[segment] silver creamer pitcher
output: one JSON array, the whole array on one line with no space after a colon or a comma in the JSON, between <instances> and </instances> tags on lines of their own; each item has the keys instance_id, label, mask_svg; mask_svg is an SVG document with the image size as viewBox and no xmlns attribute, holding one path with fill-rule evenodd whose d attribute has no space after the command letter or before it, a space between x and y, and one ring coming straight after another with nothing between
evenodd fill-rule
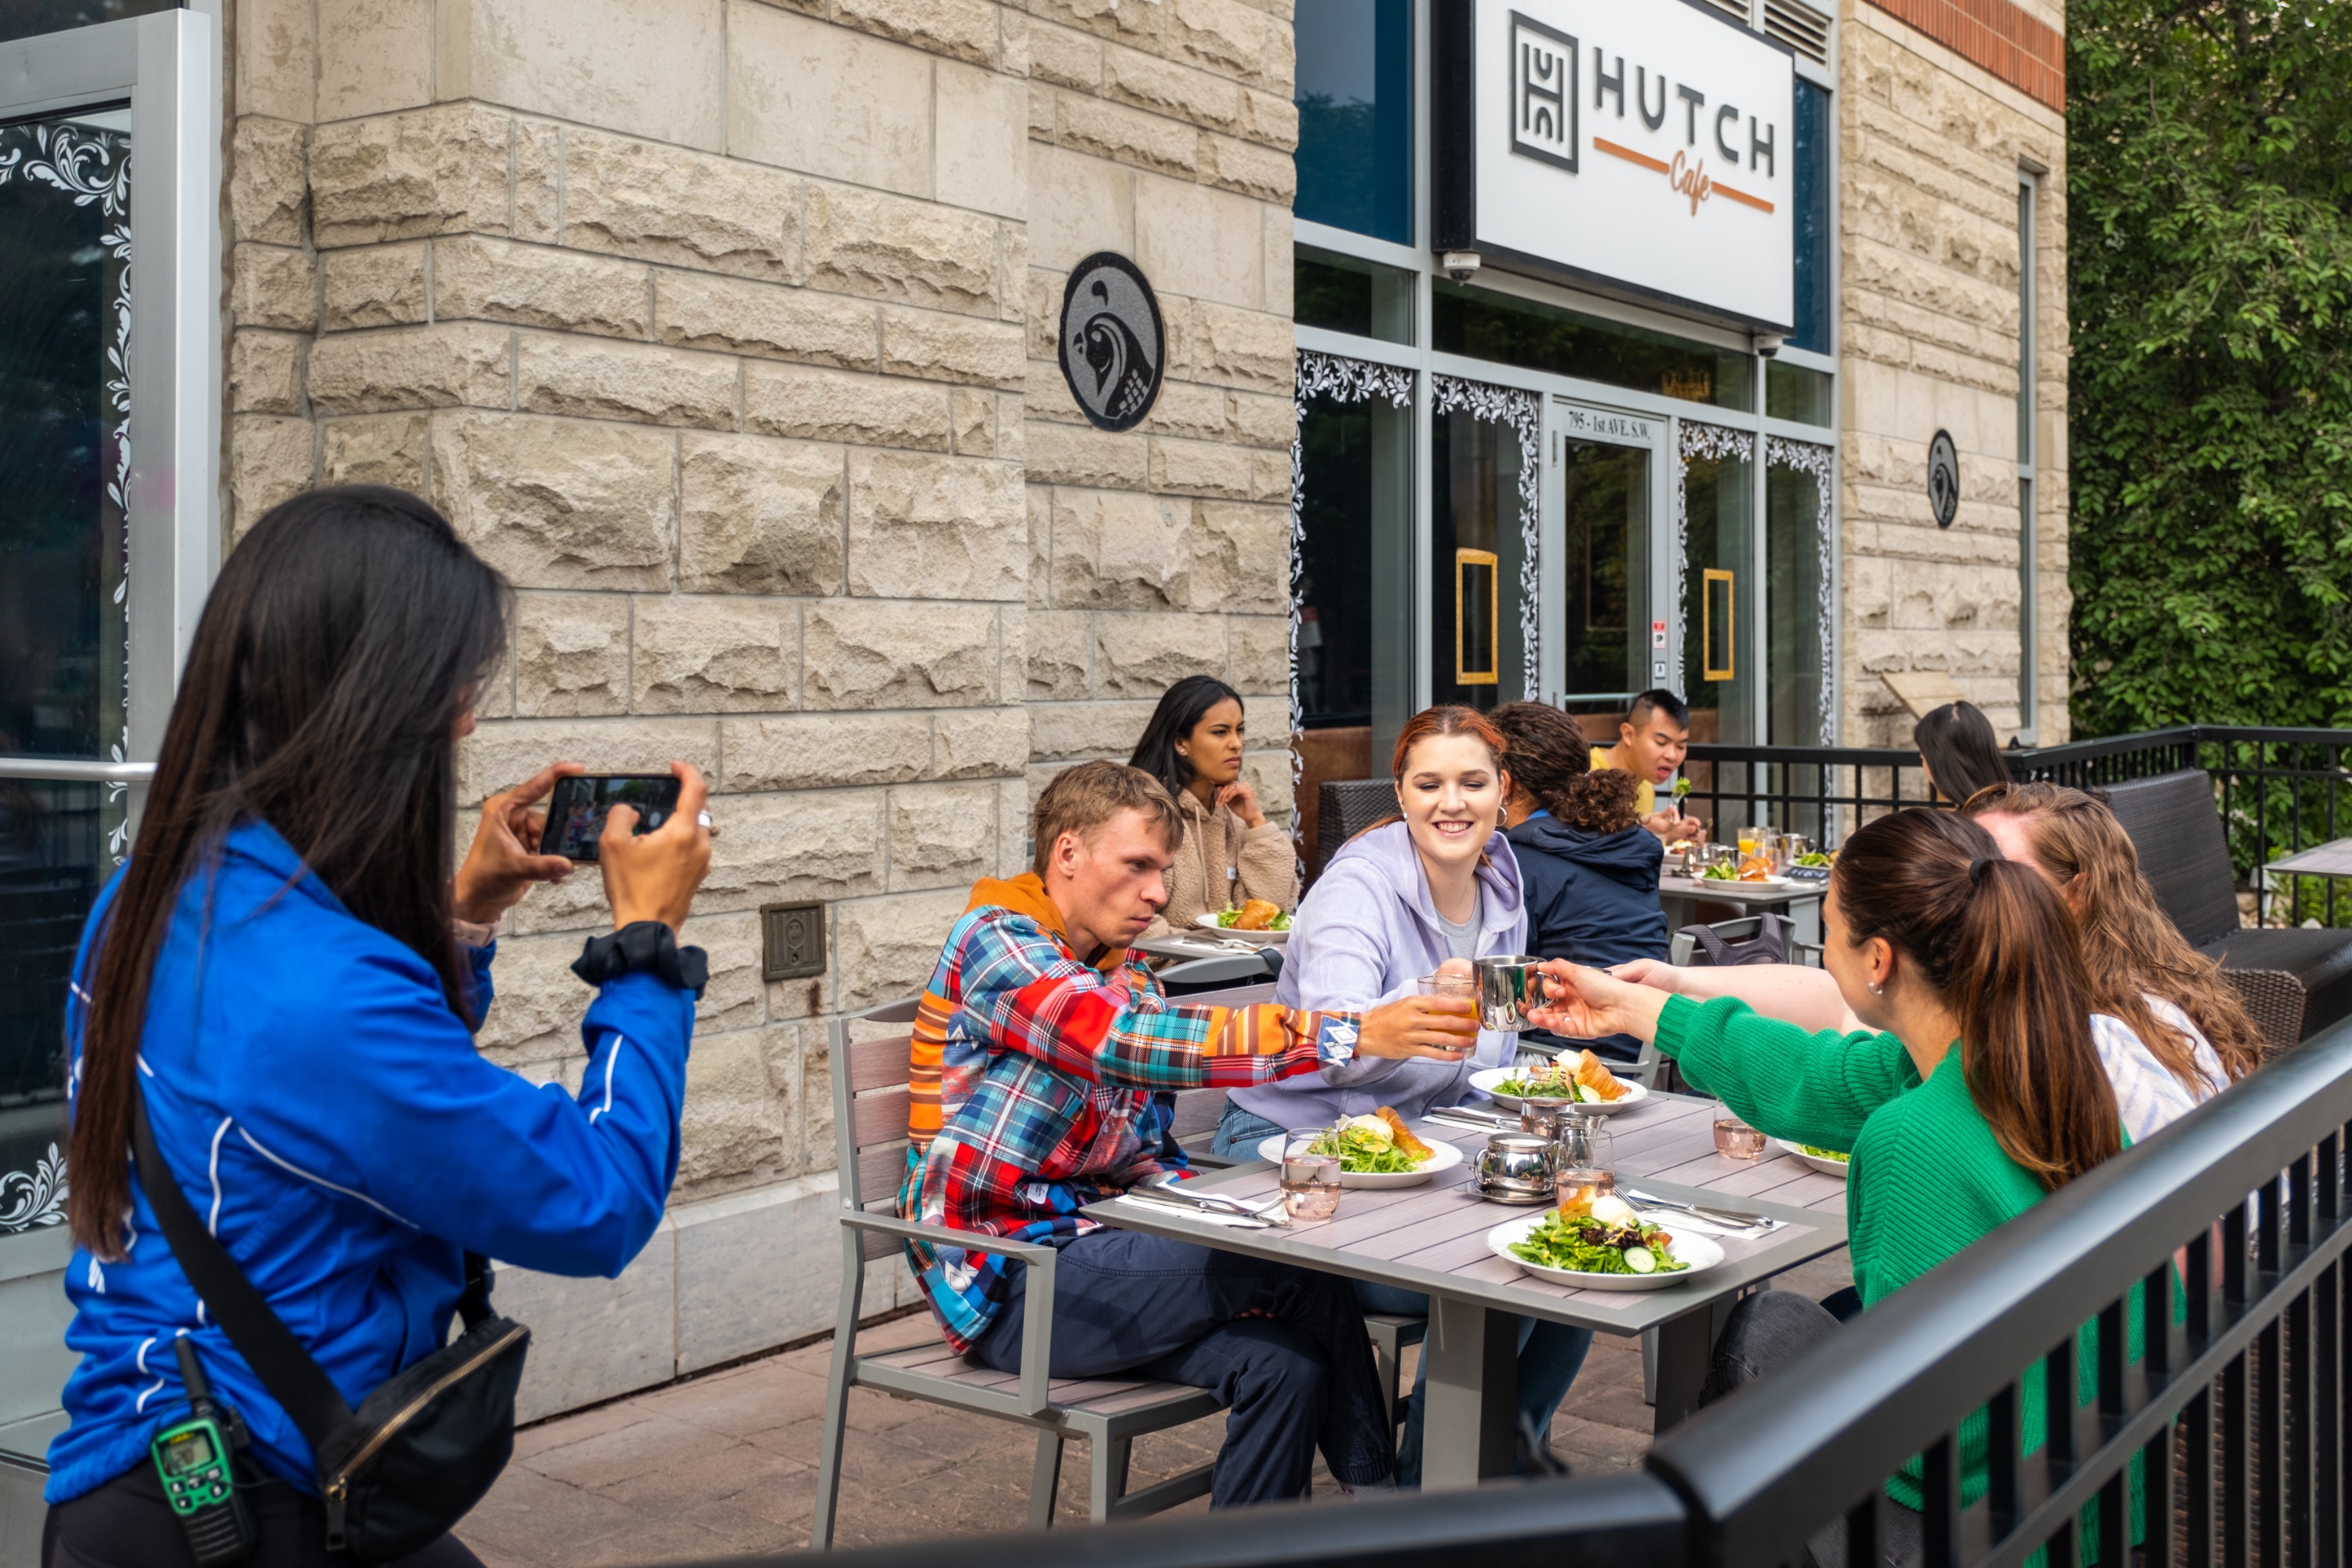
<instances>
[{"instance_id":1,"label":"silver creamer pitcher","mask_svg":"<svg viewBox=\"0 0 2352 1568\"><path fill-rule=\"evenodd\" d=\"M1535 1026L1527 1016L1529 1010L1545 1003L1548 994L1544 978L1535 968L1542 961L1526 953L1487 956L1472 961L1481 1026L1493 1031L1516 1032Z\"/></svg>"}]
</instances>

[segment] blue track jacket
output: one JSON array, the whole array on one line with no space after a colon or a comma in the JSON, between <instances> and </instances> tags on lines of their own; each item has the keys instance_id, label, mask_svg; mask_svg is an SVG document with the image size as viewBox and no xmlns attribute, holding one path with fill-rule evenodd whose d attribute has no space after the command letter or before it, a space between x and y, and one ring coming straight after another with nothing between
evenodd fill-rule
<instances>
[{"instance_id":1,"label":"blue track jacket","mask_svg":"<svg viewBox=\"0 0 2352 1568\"><path fill-rule=\"evenodd\" d=\"M383 1383L446 1342L461 1288L463 1250L561 1275L616 1277L655 1234L675 1172L694 995L640 972L605 984L582 1025L590 1057L578 1099L483 1060L429 965L404 945L350 914L272 827L249 822L230 834L216 868L199 868L183 889L152 976L140 1049L141 1083L161 1152L194 1207L353 1407ZM66 1275L75 1315L66 1342L81 1356L62 1394L70 1426L50 1444L47 1501L61 1504L144 1462L156 1426L186 1412L172 1338L193 1334L215 1397L245 1416L261 1468L315 1495L310 1447L208 1316L169 1251L144 1195L135 1187L128 1257L104 1263L77 1249ZM76 1088L94 940L121 882L102 892L85 930L67 1023ZM490 948L472 952L478 1008L488 1005Z\"/></svg>"}]
</instances>

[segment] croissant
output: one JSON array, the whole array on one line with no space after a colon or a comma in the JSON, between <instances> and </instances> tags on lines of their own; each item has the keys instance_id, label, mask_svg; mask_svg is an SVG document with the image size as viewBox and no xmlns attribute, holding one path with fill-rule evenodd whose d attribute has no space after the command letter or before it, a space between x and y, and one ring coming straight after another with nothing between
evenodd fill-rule
<instances>
[{"instance_id":1,"label":"croissant","mask_svg":"<svg viewBox=\"0 0 2352 1568\"><path fill-rule=\"evenodd\" d=\"M1264 931L1269 929L1273 921L1281 913L1279 906L1264 899L1250 899L1243 904L1232 929L1250 931Z\"/></svg>"},{"instance_id":2,"label":"croissant","mask_svg":"<svg viewBox=\"0 0 2352 1568\"><path fill-rule=\"evenodd\" d=\"M1433 1152L1430 1146L1412 1133L1402 1117L1391 1107L1381 1106L1373 1113L1388 1125L1392 1134L1394 1145L1417 1162L1428 1159Z\"/></svg>"},{"instance_id":3,"label":"croissant","mask_svg":"<svg viewBox=\"0 0 2352 1568\"><path fill-rule=\"evenodd\" d=\"M1626 1089L1589 1048L1580 1053L1575 1069L1575 1079L1578 1083L1593 1090L1603 1101L1613 1101L1624 1096Z\"/></svg>"}]
</instances>

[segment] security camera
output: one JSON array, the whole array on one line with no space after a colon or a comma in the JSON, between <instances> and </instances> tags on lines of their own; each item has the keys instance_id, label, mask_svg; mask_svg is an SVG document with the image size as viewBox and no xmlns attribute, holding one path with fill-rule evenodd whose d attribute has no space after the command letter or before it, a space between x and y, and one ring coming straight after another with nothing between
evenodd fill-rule
<instances>
[{"instance_id":1,"label":"security camera","mask_svg":"<svg viewBox=\"0 0 2352 1568\"><path fill-rule=\"evenodd\" d=\"M1482 262L1478 253L1464 251L1450 251L1444 254L1442 264L1449 278L1457 284L1466 284L1479 271Z\"/></svg>"},{"instance_id":2,"label":"security camera","mask_svg":"<svg viewBox=\"0 0 2352 1568\"><path fill-rule=\"evenodd\" d=\"M1762 357L1769 359L1776 357L1785 341L1784 335L1776 333L1758 333L1754 339L1755 351Z\"/></svg>"}]
</instances>

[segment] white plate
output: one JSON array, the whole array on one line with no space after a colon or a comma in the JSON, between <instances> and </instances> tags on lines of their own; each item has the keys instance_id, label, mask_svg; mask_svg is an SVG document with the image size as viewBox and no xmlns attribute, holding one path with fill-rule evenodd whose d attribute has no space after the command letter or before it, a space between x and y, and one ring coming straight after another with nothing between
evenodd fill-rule
<instances>
[{"instance_id":1,"label":"white plate","mask_svg":"<svg viewBox=\"0 0 2352 1568\"><path fill-rule=\"evenodd\" d=\"M1286 942L1290 934L1289 931L1254 931L1219 926L1217 914L1205 912L1195 919L1198 926L1211 930L1221 937L1250 942L1259 945Z\"/></svg>"},{"instance_id":2,"label":"white plate","mask_svg":"<svg viewBox=\"0 0 2352 1568\"><path fill-rule=\"evenodd\" d=\"M1776 876L1766 879L1708 879L1689 875L1685 880L1695 882L1703 888L1721 887L1756 889L1775 889L1799 886L1797 879L1785 876Z\"/></svg>"},{"instance_id":3,"label":"white plate","mask_svg":"<svg viewBox=\"0 0 2352 1568\"><path fill-rule=\"evenodd\" d=\"M1365 1189L1386 1189L1405 1187L1430 1182L1436 1173L1461 1166L1465 1159L1460 1149L1448 1142L1430 1141L1435 1152L1417 1170L1400 1173L1342 1173L1342 1188ZM1258 1157L1279 1166L1286 1134L1274 1134L1262 1141L1256 1150Z\"/></svg>"},{"instance_id":4,"label":"white plate","mask_svg":"<svg viewBox=\"0 0 2352 1568\"><path fill-rule=\"evenodd\" d=\"M1676 1258L1690 1265L1685 1269L1643 1275L1595 1273L1550 1268L1528 1262L1509 1251L1511 1243L1523 1240L1549 1215L1548 1212L1498 1224L1486 1234L1486 1240L1491 1253L1532 1276L1575 1287L1601 1290L1638 1291L1659 1289L1687 1280L1724 1262L1725 1253L1718 1244L1696 1234L1675 1234L1670 1224L1660 1226L1675 1236L1671 1249Z\"/></svg>"},{"instance_id":5,"label":"white plate","mask_svg":"<svg viewBox=\"0 0 2352 1568\"><path fill-rule=\"evenodd\" d=\"M1775 1138L1770 1141L1787 1153L1801 1161L1814 1170L1844 1180L1848 1173L1848 1162L1830 1159L1812 1154L1795 1143Z\"/></svg>"},{"instance_id":6,"label":"white plate","mask_svg":"<svg viewBox=\"0 0 2352 1568\"><path fill-rule=\"evenodd\" d=\"M1614 1101L1578 1102L1573 1109L1584 1114L1604 1116L1612 1115L1641 1102L1646 1097L1647 1089L1638 1082L1620 1079L1619 1083L1627 1091ZM1522 1104L1518 1097L1496 1092L1494 1086L1518 1074L1518 1069L1497 1068L1474 1072L1470 1079L1471 1086L1492 1096L1497 1104L1516 1110Z\"/></svg>"}]
</instances>

